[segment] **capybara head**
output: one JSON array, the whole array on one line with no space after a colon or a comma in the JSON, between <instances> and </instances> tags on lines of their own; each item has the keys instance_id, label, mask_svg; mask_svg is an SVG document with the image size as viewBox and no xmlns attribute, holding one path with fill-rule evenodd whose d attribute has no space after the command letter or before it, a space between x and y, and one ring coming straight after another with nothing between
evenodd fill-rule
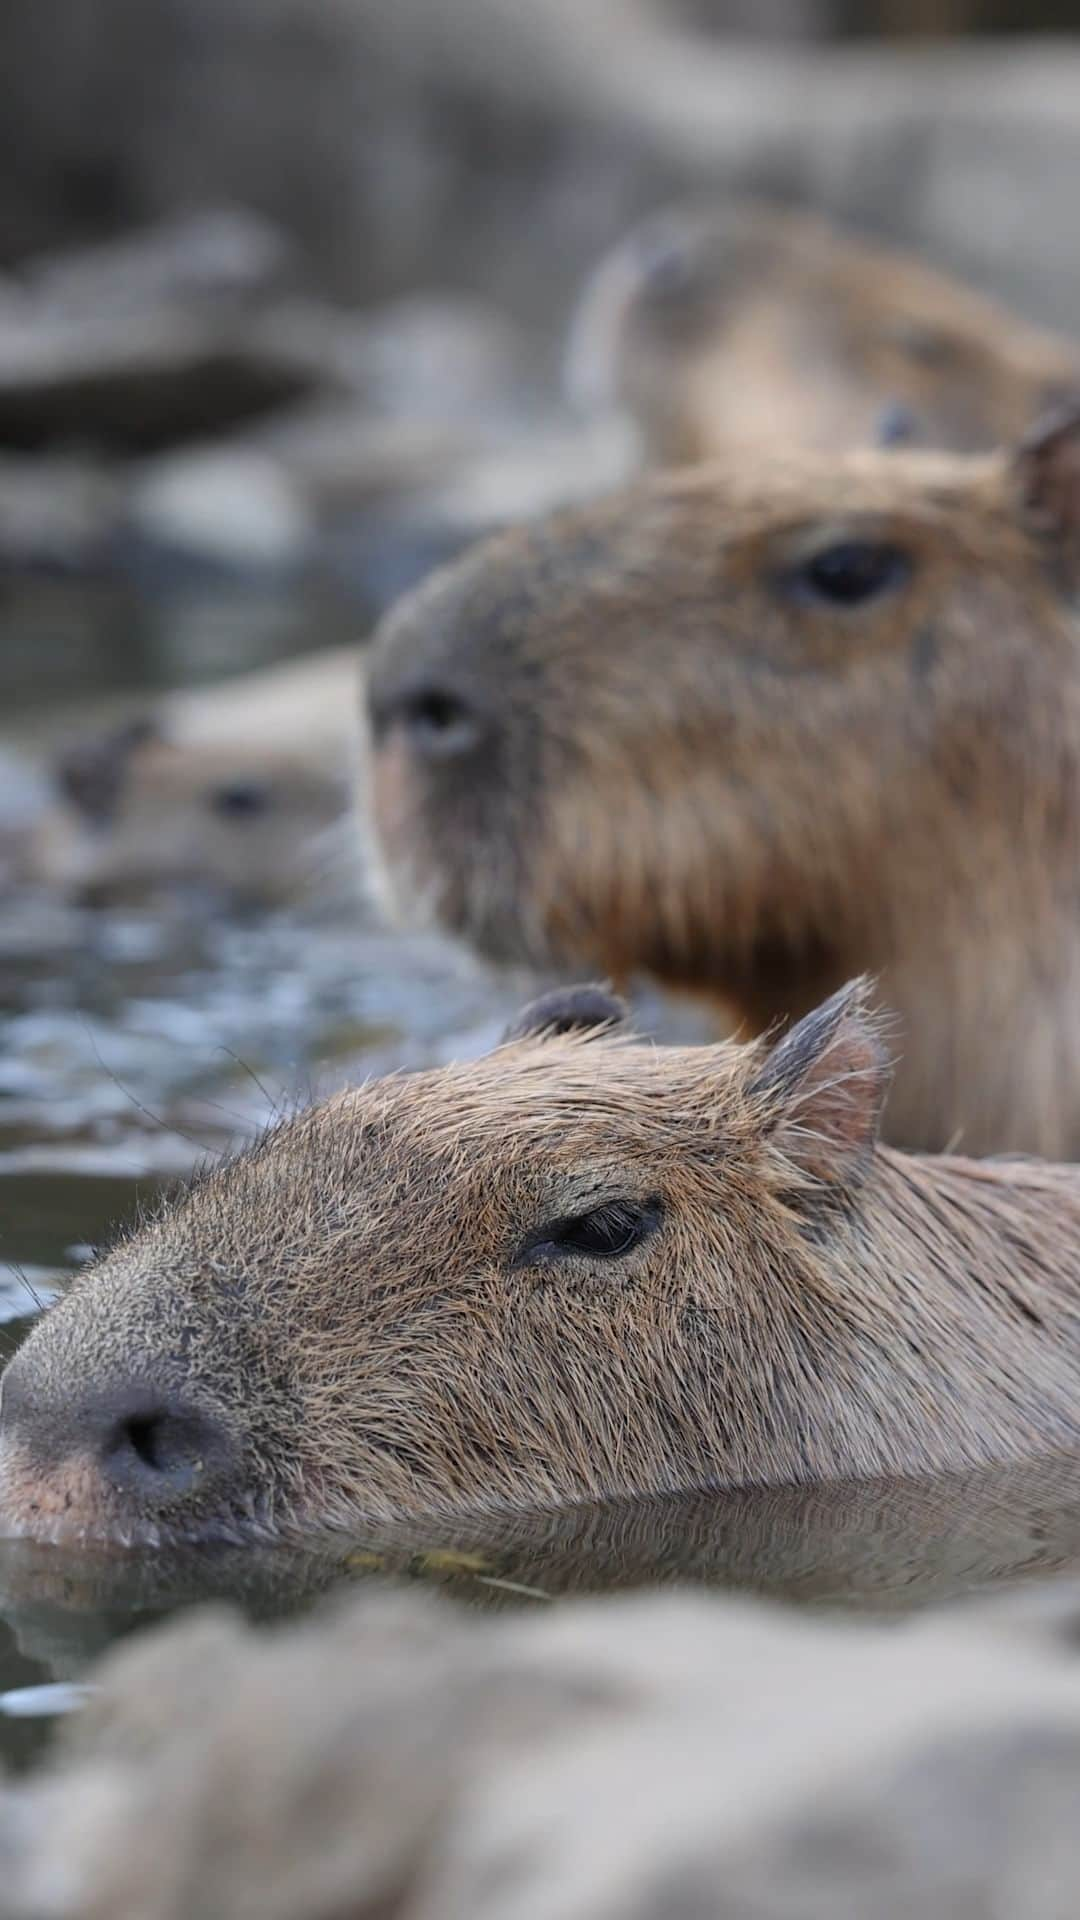
<instances>
[{"instance_id":1,"label":"capybara head","mask_svg":"<svg viewBox=\"0 0 1080 1920\"><path fill-rule=\"evenodd\" d=\"M243 740L200 743L173 740L148 718L75 741L59 755L55 771L56 799L39 820L29 864L33 875L95 904L134 900L183 886L231 901L272 903L304 893L321 864L320 837L344 818L350 804L347 770L301 748L285 750Z\"/></svg>"},{"instance_id":2,"label":"capybara head","mask_svg":"<svg viewBox=\"0 0 1080 1920\"><path fill-rule=\"evenodd\" d=\"M635 419L650 460L675 464L708 458L738 446L756 452L770 442L828 449L883 443L921 444L964 451L986 450L1015 438L1041 413L1080 387L1080 353L1071 343L1043 331L921 261L835 230L819 217L764 204L731 203L674 209L649 217L603 259L589 280L571 329L566 371L571 391L587 407L619 405Z\"/></svg>"},{"instance_id":3,"label":"capybara head","mask_svg":"<svg viewBox=\"0 0 1080 1920\"><path fill-rule=\"evenodd\" d=\"M916 452L767 456L657 476L620 495L501 536L430 580L392 613L378 636L368 684L371 807L391 899L403 913L431 915L494 957L565 965L624 979L643 969L672 985L714 995L756 1029L809 1006L858 970L880 973L885 1001L906 1019L889 1135L907 1145L1030 1150L1066 1155L1080 1143L1080 994L1077 742L1080 737L1080 662L1074 600L1080 562L1080 419L1070 414L1041 428L1009 456L963 457Z\"/></svg>"},{"instance_id":4,"label":"capybara head","mask_svg":"<svg viewBox=\"0 0 1080 1920\"><path fill-rule=\"evenodd\" d=\"M1024 1167L988 1176L978 1164L904 1161L874 1144L887 1070L879 1036L856 985L808 1017L776 1045L654 1049L619 1035L620 1005L593 992L546 999L482 1062L375 1081L283 1125L260 1146L209 1177L84 1275L35 1329L4 1375L0 1397L0 1523L36 1537L152 1542L175 1537L255 1535L392 1517L528 1506L697 1486L794 1483L861 1474L977 1464L1080 1439L1075 1301L1080 1219L1070 1171Z\"/></svg>"}]
</instances>

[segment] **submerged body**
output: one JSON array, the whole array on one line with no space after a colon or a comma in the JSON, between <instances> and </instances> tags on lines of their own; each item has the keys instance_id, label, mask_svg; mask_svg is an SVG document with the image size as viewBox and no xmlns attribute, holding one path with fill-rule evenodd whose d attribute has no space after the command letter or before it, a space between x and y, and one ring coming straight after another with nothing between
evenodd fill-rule
<instances>
[{"instance_id":1,"label":"submerged body","mask_svg":"<svg viewBox=\"0 0 1080 1920\"><path fill-rule=\"evenodd\" d=\"M898 1065L886 1115L886 1137L905 1148L1080 1155L1080 424L1075 414L1043 428L1010 454L977 458L919 453L761 456L671 474L486 543L404 600L379 632L367 685L371 800L388 898L405 917L430 917L490 955L627 978L640 971L712 1000L746 1033L803 1012L858 972L877 976L881 1003L898 1016Z\"/></svg>"},{"instance_id":2,"label":"submerged body","mask_svg":"<svg viewBox=\"0 0 1080 1920\"><path fill-rule=\"evenodd\" d=\"M544 1002L483 1062L375 1082L283 1125L259 1147L206 1179L91 1269L41 1322L4 1375L0 1405L0 1519L5 1530L48 1540L232 1538L705 1487L773 1486L972 1467L1080 1447L1080 1170L1032 1163L910 1159L875 1144L887 1065L861 991L847 990L774 1046L653 1049L611 1031L619 1007L596 993Z\"/></svg>"}]
</instances>

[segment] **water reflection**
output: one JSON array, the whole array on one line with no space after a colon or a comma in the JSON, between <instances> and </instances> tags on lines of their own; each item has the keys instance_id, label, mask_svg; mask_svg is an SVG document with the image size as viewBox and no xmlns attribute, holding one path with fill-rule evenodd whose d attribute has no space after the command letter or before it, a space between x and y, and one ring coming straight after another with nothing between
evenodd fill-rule
<instances>
[{"instance_id":1,"label":"water reflection","mask_svg":"<svg viewBox=\"0 0 1080 1920\"><path fill-rule=\"evenodd\" d=\"M561 1596L685 1582L758 1592L803 1605L897 1613L1080 1568L1080 1460L1066 1457L927 1481L885 1481L593 1505L550 1513L469 1517L449 1522L375 1528L295 1550L220 1549L139 1553L60 1549L16 1541L0 1542L0 1610L21 1669L17 1680L0 1660L0 1687L27 1684L26 1661L40 1680L77 1680L112 1640L180 1608L210 1599L230 1601L254 1619L283 1618L342 1584L374 1579L418 1580L444 1588L470 1604L488 1607L545 1605Z\"/></svg>"}]
</instances>

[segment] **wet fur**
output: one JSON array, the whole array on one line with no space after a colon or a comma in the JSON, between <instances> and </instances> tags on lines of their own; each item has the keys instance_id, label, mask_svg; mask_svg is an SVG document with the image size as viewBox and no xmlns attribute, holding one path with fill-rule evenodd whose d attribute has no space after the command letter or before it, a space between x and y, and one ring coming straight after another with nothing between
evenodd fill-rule
<instances>
[{"instance_id":1,"label":"wet fur","mask_svg":"<svg viewBox=\"0 0 1080 1920\"><path fill-rule=\"evenodd\" d=\"M702 1487L776 1486L1007 1463L1080 1443L1080 1172L1036 1163L910 1159L873 1144L888 1068L859 993L840 997L779 1046L652 1049L611 1033L526 1033L477 1064L377 1081L285 1123L255 1150L208 1177L85 1276L36 1329L11 1367L29 1416L5 1419L0 1479L6 1528L48 1538L262 1537L309 1527L529 1507ZM82 1396L148 1379L213 1412L236 1436L234 1476L160 1512L125 1506L87 1482L71 1411ZM537 1225L614 1192L658 1200L661 1229L624 1259L536 1264L520 1252Z\"/></svg>"}]
</instances>

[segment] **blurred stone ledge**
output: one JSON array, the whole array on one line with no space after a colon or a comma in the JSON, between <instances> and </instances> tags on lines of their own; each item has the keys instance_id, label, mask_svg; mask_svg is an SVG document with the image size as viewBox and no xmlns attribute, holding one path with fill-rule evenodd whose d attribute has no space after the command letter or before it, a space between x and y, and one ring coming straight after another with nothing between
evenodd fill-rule
<instances>
[{"instance_id":1,"label":"blurred stone ledge","mask_svg":"<svg viewBox=\"0 0 1080 1920\"><path fill-rule=\"evenodd\" d=\"M298 1626L253 1631L222 1610L208 1610L111 1653L83 1718L66 1722L59 1753L43 1775L0 1795L0 1913L8 1920L175 1920L248 1920L627 1920L828 1920L872 1913L876 1920L1072 1920L1080 1861L1080 1677L1077 1588L1061 1588L885 1626L785 1613L765 1602L687 1595L580 1602L491 1620L404 1592L352 1600Z\"/></svg>"}]
</instances>

